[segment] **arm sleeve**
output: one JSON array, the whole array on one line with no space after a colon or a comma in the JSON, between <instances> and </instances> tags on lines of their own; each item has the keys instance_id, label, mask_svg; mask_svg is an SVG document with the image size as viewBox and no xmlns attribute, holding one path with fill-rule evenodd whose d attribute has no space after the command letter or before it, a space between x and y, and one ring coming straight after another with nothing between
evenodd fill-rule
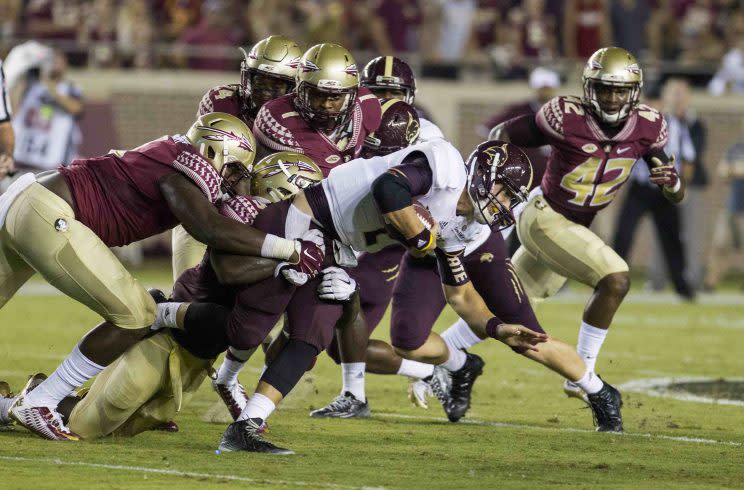
<instances>
[{"instance_id":1,"label":"arm sleeve","mask_svg":"<svg viewBox=\"0 0 744 490\"><path fill-rule=\"evenodd\" d=\"M648 164L649 169L653 168L652 158L657 158L664 164L669 163L670 159L663 148L654 148L650 149L647 153L643 155L643 160Z\"/></svg>"},{"instance_id":2,"label":"arm sleeve","mask_svg":"<svg viewBox=\"0 0 744 490\"><path fill-rule=\"evenodd\" d=\"M527 147L537 147L549 144L549 141L538 126L535 120L535 115L530 114L527 114L510 119L504 123L504 130L509 136L510 141L518 146Z\"/></svg>"},{"instance_id":3,"label":"arm sleeve","mask_svg":"<svg viewBox=\"0 0 744 490\"><path fill-rule=\"evenodd\" d=\"M375 179L372 185L372 193L379 210L384 214L400 210L412 204L413 196L426 194L432 186L433 178L433 173L424 154L420 152L414 152L406 157L401 165L393 167Z\"/></svg>"},{"instance_id":4,"label":"arm sleeve","mask_svg":"<svg viewBox=\"0 0 744 490\"><path fill-rule=\"evenodd\" d=\"M471 281L465 269L461 259L464 257L464 249L454 252L447 252L441 249L436 248L435 253L439 273L442 284L449 286L461 286Z\"/></svg>"}]
</instances>

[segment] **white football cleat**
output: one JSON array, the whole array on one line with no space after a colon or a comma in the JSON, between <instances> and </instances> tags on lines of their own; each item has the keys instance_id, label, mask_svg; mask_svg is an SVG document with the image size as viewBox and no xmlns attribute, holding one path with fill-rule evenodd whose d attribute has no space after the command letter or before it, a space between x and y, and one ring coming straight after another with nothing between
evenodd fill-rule
<instances>
[{"instance_id":1,"label":"white football cleat","mask_svg":"<svg viewBox=\"0 0 744 490\"><path fill-rule=\"evenodd\" d=\"M30 406L26 401L25 394L25 389L10 409L10 416L17 422L32 432L43 438L51 440L70 441L75 441L80 440L80 437L65 426L59 413L52 407L39 406L39 407Z\"/></svg>"},{"instance_id":2,"label":"white football cleat","mask_svg":"<svg viewBox=\"0 0 744 490\"><path fill-rule=\"evenodd\" d=\"M425 409L429 409L428 402L428 396L435 396L430 386L426 381L416 378L409 378L408 393L408 399L414 406Z\"/></svg>"},{"instance_id":3,"label":"white football cleat","mask_svg":"<svg viewBox=\"0 0 744 490\"><path fill-rule=\"evenodd\" d=\"M585 391L581 389L578 385L568 380L564 381L563 389L564 393L570 398L574 398L578 399L591 406L589 399Z\"/></svg>"},{"instance_id":4,"label":"white football cleat","mask_svg":"<svg viewBox=\"0 0 744 490\"><path fill-rule=\"evenodd\" d=\"M212 380L212 386L228 409L229 412L234 421L237 421L248 401L248 397L244 388L239 382L230 385L219 383L215 380Z\"/></svg>"}]
</instances>

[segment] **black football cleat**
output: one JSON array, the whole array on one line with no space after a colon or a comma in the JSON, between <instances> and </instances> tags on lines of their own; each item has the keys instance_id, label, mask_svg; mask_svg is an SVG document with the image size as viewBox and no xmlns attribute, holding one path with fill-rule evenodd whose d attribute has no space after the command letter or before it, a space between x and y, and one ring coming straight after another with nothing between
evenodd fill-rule
<instances>
[{"instance_id":1,"label":"black football cleat","mask_svg":"<svg viewBox=\"0 0 744 490\"><path fill-rule=\"evenodd\" d=\"M346 392L337 396L330 404L326 406L311 412L310 416L316 418L368 418L372 414L368 403L360 401L351 392Z\"/></svg>"},{"instance_id":2,"label":"black football cleat","mask_svg":"<svg viewBox=\"0 0 744 490\"><path fill-rule=\"evenodd\" d=\"M600 432L622 432L623 428L621 412L622 402L622 398L620 392L608 383L604 383L602 389L596 393L588 395L589 404L592 410L594 422L596 426L596 430Z\"/></svg>"},{"instance_id":3,"label":"black football cleat","mask_svg":"<svg viewBox=\"0 0 744 490\"><path fill-rule=\"evenodd\" d=\"M279 455L289 455L294 454L294 451L287 449L278 447L264 439L261 434L263 423L262 419L245 419L230 424L224 433L218 449L223 452L242 451L274 454Z\"/></svg>"},{"instance_id":4,"label":"black football cleat","mask_svg":"<svg viewBox=\"0 0 744 490\"><path fill-rule=\"evenodd\" d=\"M471 395L473 386L477 377L481 375L485 364L481 357L474 354L466 353L467 358L463 367L457 371L451 372L451 379L450 398L444 407L448 417L451 422L456 422L465 415L470 406Z\"/></svg>"},{"instance_id":5,"label":"black football cleat","mask_svg":"<svg viewBox=\"0 0 744 490\"><path fill-rule=\"evenodd\" d=\"M169 300L166 296L160 289L154 288L148 288L147 291L151 296L157 305L158 304L170 301Z\"/></svg>"}]
</instances>

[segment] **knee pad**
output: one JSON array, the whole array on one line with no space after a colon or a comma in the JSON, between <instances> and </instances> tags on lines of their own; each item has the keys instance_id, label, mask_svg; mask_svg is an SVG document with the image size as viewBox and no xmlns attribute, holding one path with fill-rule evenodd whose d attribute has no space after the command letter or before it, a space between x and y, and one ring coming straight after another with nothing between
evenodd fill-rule
<instances>
[{"instance_id":1,"label":"knee pad","mask_svg":"<svg viewBox=\"0 0 744 490\"><path fill-rule=\"evenodd\" d=\"M301 378L304 373L309 367L319 353L318 349L308 343L294 339L290 339L287 344L272 363L267 368L261 379L276 389L285 397Z\"/></svg>"}]
</instances>

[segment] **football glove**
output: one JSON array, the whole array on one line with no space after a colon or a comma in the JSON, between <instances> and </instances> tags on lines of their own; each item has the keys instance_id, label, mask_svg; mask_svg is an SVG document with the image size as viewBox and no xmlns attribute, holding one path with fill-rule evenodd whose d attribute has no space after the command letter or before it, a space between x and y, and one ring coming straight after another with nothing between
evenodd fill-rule
<instances>
[{"instance_id":1,"label":"football glove","mask_svg":"<svg viewBox=\"0 0 744 490\"><path fill-rule=\"evenodd\" d=\"M650 170L650 181L655 184L668 189L673 189L679 184L679 175L674 165L674 157L671 158L669 162L665 164L660 161L657 157L653 157L651 160L654 166Z\"/></svg>"},{"instance_id":2,"label":"football glove","mask_svg":"<svg viewBox=\"0 0 744 490\"><path fill-rule=\"evenodd\" d=\"M297 252L299 258L296 263L284 263L288 269L292 269L300 273L306 274L310 278L316 277L319 272L325 256L325 247L323 239L323 233L319 230L310 230L303 235L301 239L296 241L295 251ZM284 274L286 279L287 274Z\"/></svg>"},{"instance_id":3,"label":"football glove","mask_svg":"<svg viewBox=\"0 0 744 490\"><path fill-rule=\"evenodd\" d=\"M350 277L346 271L337 267L328 267L322 271L323 275L323 279L317 289L318 294L320 299L328 301L343 302L349 301L358 290L356 281Z\"/></svg>"}]
</instances>

